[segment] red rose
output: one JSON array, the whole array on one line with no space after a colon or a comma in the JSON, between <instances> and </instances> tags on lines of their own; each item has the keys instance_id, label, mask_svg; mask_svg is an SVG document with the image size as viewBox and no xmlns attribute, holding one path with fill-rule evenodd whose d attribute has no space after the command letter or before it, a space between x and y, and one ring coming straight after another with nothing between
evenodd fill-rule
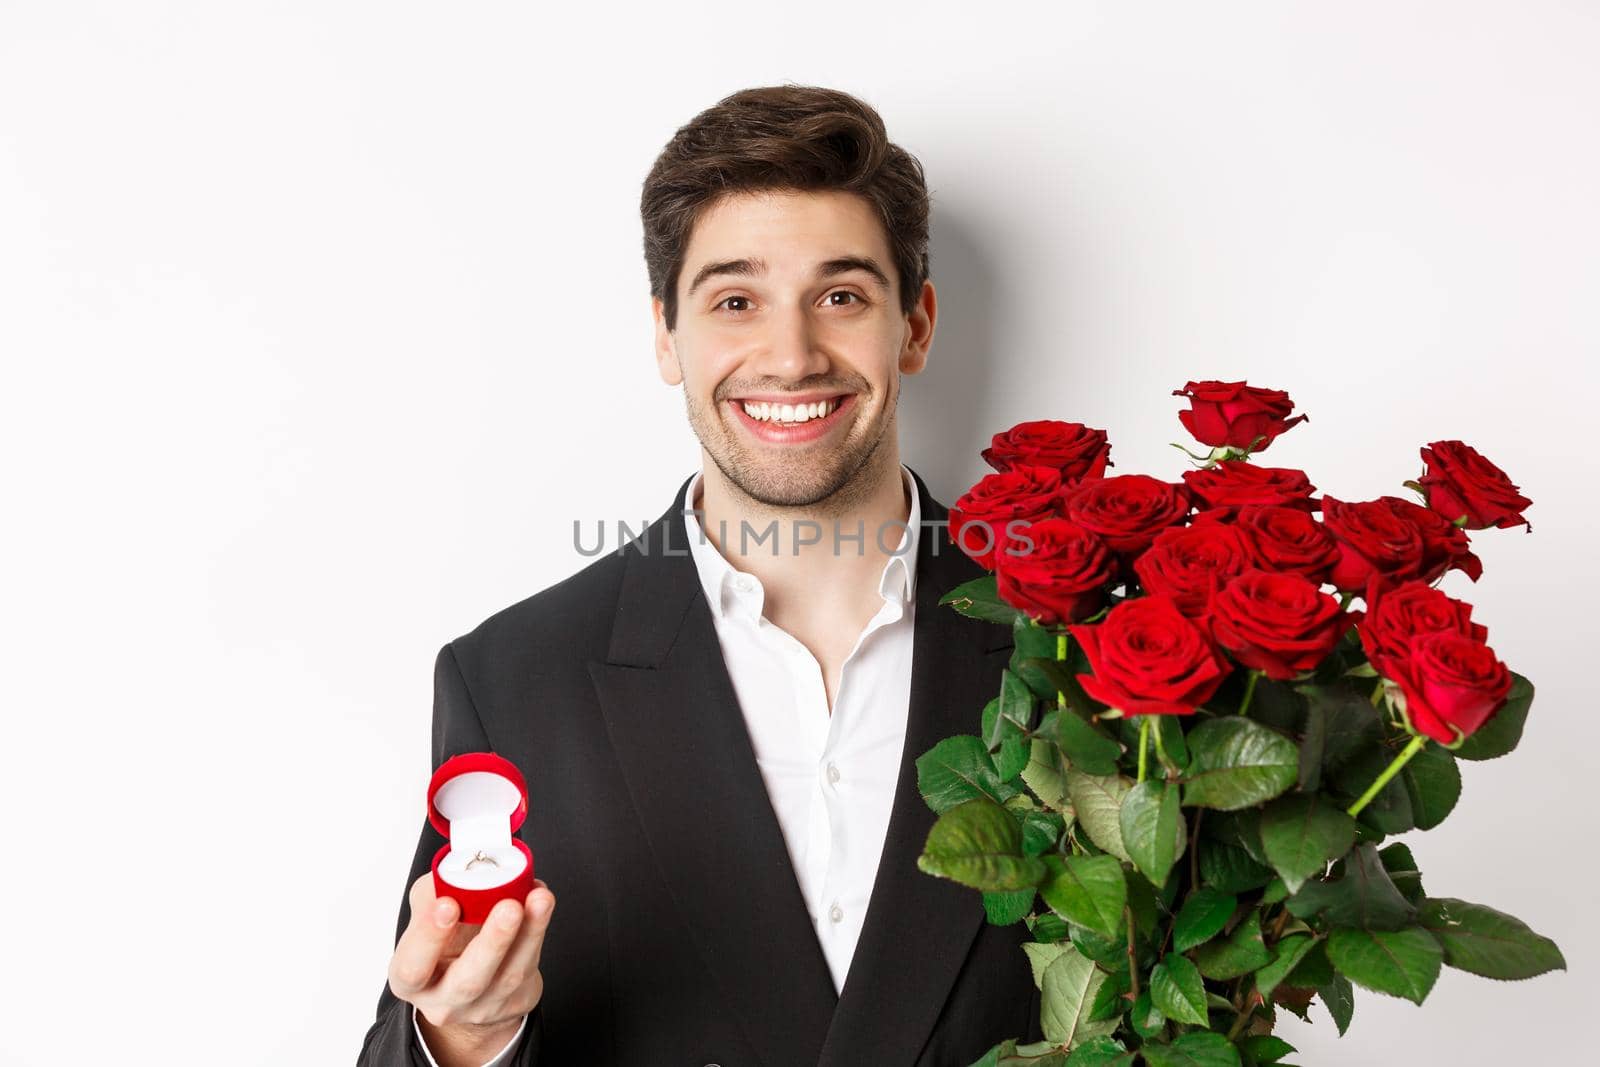
<instances>
[{"instance_id":1,"label":"red rose","mask_svg":"<svg viewBox=\"0 0 1600 1067\"><path fill-rule=\"evenodd\" d=\"M1506 528L1523 523L1531 532L1531 525L1521 512L1533 503L1524 497L1501 469L1464 442L1436 441L1421 449L1421 457L1427 465L1426 472L1420 479L1430 508L1452 523L1462 516L1466 516L1465 529Z\"/></svg>"},{"instance_id":2,"label":"red rose","mask_svg":"<svg viewBox=\"0 0 1600 1067\"><path fill-rule=\"evenodd\" d=\"M1215 642L1245 666L1263 671L1270 679L1290 681L1302 672L1314 670L1328 655L1351 624L1351 617L1340 606L1338 601L1302 575L1252 569L1231 581L1212 600L1208 623Z\"/></svg>"},{"instance_id":3,"label":"red rose","mask_svg":"<svg viewBox=\"0 0 1600 1067\"><path fill-rule=\"evenodd\" d=\"M1159 533L1150 546L1133 564L1141 585L1147 593L1169 595L1186 615L1196 618L1204 613L1214 591L1251 566L1251 548L1245 535L1232 524L1213 522L1185 527L1169 527Z\"/></svg>"},{"instance_id":4,"label":"red rose","mask_svg":"<svg viewBox=\"0 0 1600 1067\"><path fill-rule=\"evenodd\" d=\"M1299 508L1275 506L1246 506L1238 512L1236 526L1247 536L1256 565L1265 570L1298 573L1318 586L1325 582L1340 557L1338 542L1319 521Z\"/></svg>"},{"instance_id":5,"label":"red rose","mask_svg":"<svg viewBox=\"0 0 1600 1067\"><path fill-rule=\"evenodd\" d=\"M1099 624L1069 626L1069 632L1084 648L1092 673L1076 675L1089 696L1127 714L1190 714L1213 695L1232 669L1197 624L1183 615L1171 597L1150 595L1122 601Z\"/></svg>"},{"instance_id":6,"label":"red rose","mask_svg":"<svg viewBox=\"0 0 1600 1067\"><path fill-rule=\"evenodd\" d=\"M1417 576L1430 583L1451 569L1460 569L1473 581L1477 581L1482 575L1482 561L1469 549L1469 540L1464 530L1433 511L1410 500L1392 496L1378 498L1401 518L1414 524L1422 538L1423 552Z\"/></svg>"},{"instance_id":7,"label":"red rose","mask_svg":"<svg viewBox=\"0 0 1600 1067\"><path fill-rule=\"evenodd\" d=\"M1063 510L1066 516L1103 538L1113 551L1124 557L1131 557L1145 550L1162 529L1182 522L1190 510L1190 500L1184 487L1144 475L1131 474L1087 481L1072 487L1064 494Z\"/></svg>"},{"instance_id":8,"label":"red rose","mask_svg":"<svg viewBox=\"0 0 1600 1067\"><path fill-rule=\"evenodd\" d=\"M1008 526L1015 521L1025 523L1059 514L1062 492L1060 473L1053 468L1028 466L985 476L949 509L949 535L968 555L986 569L993 570L995 553L1008 535Z\"/></svg>"},{"instance_id":9,"label":"red rose","mask_svg":"<svg viewBox=\"0 0 1600 1067\"><path fill-rule=\"evenodd\" d=\"M1192 407L1178 414L1185 428L1201 443L1214 447L1223 446L1254 451L1264 451L1277 436L1308 417L1304 415L1287 418L1294 405L1286 392L1249 386L1244 381L1230 382L1209 380L1200 382L1189 381L1183 389L1173 391L1173 395L1189 397ZM1252 442L1259 436L1265 438L1252 449Z\"/></svg>"},{"instance_id":10,"label":"red rose","mask_svg":"<svg viewBox=\"0 0 1600 1067\"><path fill-rule=\"evenodd\" d=\"M1325 494L1322 501L1325 528L1337 539L1340 557L1327 579L1342 592L1361 592L1372 574L1379 573L1403 579L1417 576L1421 571L1425 545L1417 524L1399 515L1381 500L1356 503L1345 503Z\"/></svg>"},{"instance_id":11,"label":"red rose","mask_svg":"<svg viewBox=\"0 0 1600 1067\"><path fill-rule=\"evenodd\" d=\"M1107 467L1113 465L1109 459L1110 448L1105 431L1092 429L1081 424L1050 420L1021 422L1008 430L993 436L991 447L982 450L982 458L1001 473L1016 466L1032 465L1053 467L1060 471L1064 482L1070 483L1089 478L1103 477Z\"/></svg>"},{"instance_id":12,"label":"red rose","mask_svg":"<svg viewBox=\"0 0 1600 1067\"><path fill-rule=\"evenodd\" d=\"M1063 518L1045 518L1018 529L995 558L998 594L1004 601L1046 626L1077 622L1094 614L1103 606L1106 588L1114 580L1115 561L1102 540L1084 528Z\"/></svg>"},{"instance_id":13,"label":"red rose","mask_svg":"<svg viewBox=\"0 0 1600 1067\"><path fill-rule=\"evenodd\" d=\"M1368 659L1379 673L1389 675L1388 664L1406 655L1414 641L1423 636L1439 632L1458 633L1482 642L1488 637L1486 628L1470 619L1472 606L1450 596L1417 579L1398 582L1374 573L1364 592L1366 611L1360 615L1357 631Z\"/></svg>"},{"instance_id":14,"label":"red rose","mask_svg":"<svg viewBox=\"0 0 1600 1067\"><path fill-rule=\"evenodd\" d=\"M1181 477L1191 493L1207 507L1231 514L1239 508L1250 505L1295 507L1312 513L1319 506L1311 497L1315 489L1304 472L1296 469L1259 467L1245 460L1224 460L1208 468L1185 471Z\"/></svg>"},{"instance_id":15,"label":"red rose","mask_svg":"<svg viewBox=\"0 0 1600 1067\"><path fill-rule=\"evenodd\" d=\"M1472 734L1504 705L1513 680L1508 669L1482 641L1454 632L1435 632L1421 636L1411 644L1408 653L1387 664L1394 674L1387 674L1401 690L1404 714L1414 730L1449 746Z\"/></svg>"}]
</instances>

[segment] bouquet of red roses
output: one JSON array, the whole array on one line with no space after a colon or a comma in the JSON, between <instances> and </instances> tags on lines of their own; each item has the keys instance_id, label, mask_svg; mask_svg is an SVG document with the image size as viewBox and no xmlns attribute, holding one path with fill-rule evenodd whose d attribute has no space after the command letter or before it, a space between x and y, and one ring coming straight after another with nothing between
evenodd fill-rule
<instances>
[{"instance_id":1,"label":"bouquet of red roses","mask_svg":"<svg viewBox=\"0 0 1600 1067\"><path fill-rule=\"evenodd\" d=\"M1387 837L1440 824L1462 788L1457 761L1499 758L1519 743L1534 687L1497 658L1470 606L1436 587L1449 570L1481 577L1467 532L1524 525L1528 500L1498 467L1462 441L1436 441L1421 449L1424 473L1403 484L1418 495L1348 503L1317 492L1304 471L1260 466L1251 459L1300 421L1287 394L1231 381L1188 382L1182 425L1208 449L1176 483L1140 474L1112 475L1107 434L1072 422L1028 421L996 436L982 457L994 468L950 509L950 538L991 573L947 593L940 603L1014 630L1015 650L974 736L949 737L918 759L919 789L938 816L918 866L981 891L990 923L1027 923L1026 953L1041 994L1043 1043L1001 1042L979 1065L1251 1065L1276 1063L1295 1050L1271 1032L1279 1009L1303 1016L1319 996L1343 1034L1353 1017L1353 985L1422 1003L1445 964L1494 979L1523 979L1566 966L1557 945L1494 908L1426 893L1410 848Z\"/></svg>"}]
</instances>

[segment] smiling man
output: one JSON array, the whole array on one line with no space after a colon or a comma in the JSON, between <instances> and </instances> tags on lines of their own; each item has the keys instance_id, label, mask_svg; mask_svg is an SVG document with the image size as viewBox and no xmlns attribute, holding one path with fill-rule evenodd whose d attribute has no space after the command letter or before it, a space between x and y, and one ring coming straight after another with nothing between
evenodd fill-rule
<instances>
[{"instance_id":1,"label":"smiling man","mask_svg":"<svg viewBox=\"0 0 1600 1067\"><path fill-rule=\"evenodd\" d=\"M482 926L461 924L454 900L434 897L429 861L445 841L424 821L385 986L359 1060L364 1064L509 1064L965 1067L1003 1037L1039 1040L1038 999L1022 949L1026 928L988 926L976 892L920 873L915 862L934 818L917 790L915 760L945 736L972 731L1010 653L1009 635L937 605L940 594L981 572L945 538L946 510L899 457L897 413L902 376L924 369L938 311L928 268L928 198L920 164L888 140L878 113L836 90L787 85L739 91L676 132L646 178L641 203L659 375L682 392L703 463L640 538L445 645L436 661L432 764L462 752L492 750L513 761L528 781L529 814L521 829L541 876L527 899L502 901Z\"/></svg>"}]
</instances>

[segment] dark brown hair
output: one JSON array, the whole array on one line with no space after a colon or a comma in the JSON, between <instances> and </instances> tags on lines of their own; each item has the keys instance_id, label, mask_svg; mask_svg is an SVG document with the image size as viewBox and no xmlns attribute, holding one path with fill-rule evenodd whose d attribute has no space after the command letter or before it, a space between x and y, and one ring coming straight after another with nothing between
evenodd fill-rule
<instances>
[{"instance_id":1,"label":"dark brown hair","mask_svg":"<svg viewBox=\"0 0 1600 1067\"><path fill-rule=\"evenodd\" d=\"M662 299L666 327L676 329L678 280L693 226L703 212L727 194L773 190L848 191L864 197L875 209L884 226L898 276L902 313L912 311L929 272L929 198L919 160L888 140L883 120L874 108L849 93L815 86L785 85L745 89L729 95L678 129L659 155L644 182L641 201L645 257L652 295Z\"/></svg>"}]
</instances>

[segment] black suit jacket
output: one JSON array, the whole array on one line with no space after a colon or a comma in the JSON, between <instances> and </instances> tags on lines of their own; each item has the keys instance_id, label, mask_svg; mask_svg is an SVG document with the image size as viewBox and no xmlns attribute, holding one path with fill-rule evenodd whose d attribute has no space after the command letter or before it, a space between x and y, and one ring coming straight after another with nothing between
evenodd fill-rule
<instances>
[{"instance_id":1,"label":"black suit jacket","mask_svg":"<svg viewBox=\"0 0 1600 1067\"><path fill-rule=\"evenodd\" d=\"M496 750L524 771L530 812L521 834L558 903L541 957L545 989L513 1062L521 1066L703 1067L966 1067L1002 1038L1040 1039L1039 1001L1021 945L1028 937L1025 925L990 926L977 891L919 872L916 861L935 818L917 791L915 760L947 735L978 733L982 706L997 692L1012 646L1009 630L969 619L936 602L946 591L982 572L937 527L923 526L919 541L909 718L887 837L863 928L842 993L836 994L759 770L692 559L683 509L687 479L670 508L633 543L492 618L440 650L435 669L432 764L464 751ZM359 1065L424 1065L409 1011L385 986ZM425 819L406 886L426 871L443 840ZM947 513L914 473L923 520L943 520ZM410 919L403 891L396 938Z\"/></svg>"}]
</instances>

